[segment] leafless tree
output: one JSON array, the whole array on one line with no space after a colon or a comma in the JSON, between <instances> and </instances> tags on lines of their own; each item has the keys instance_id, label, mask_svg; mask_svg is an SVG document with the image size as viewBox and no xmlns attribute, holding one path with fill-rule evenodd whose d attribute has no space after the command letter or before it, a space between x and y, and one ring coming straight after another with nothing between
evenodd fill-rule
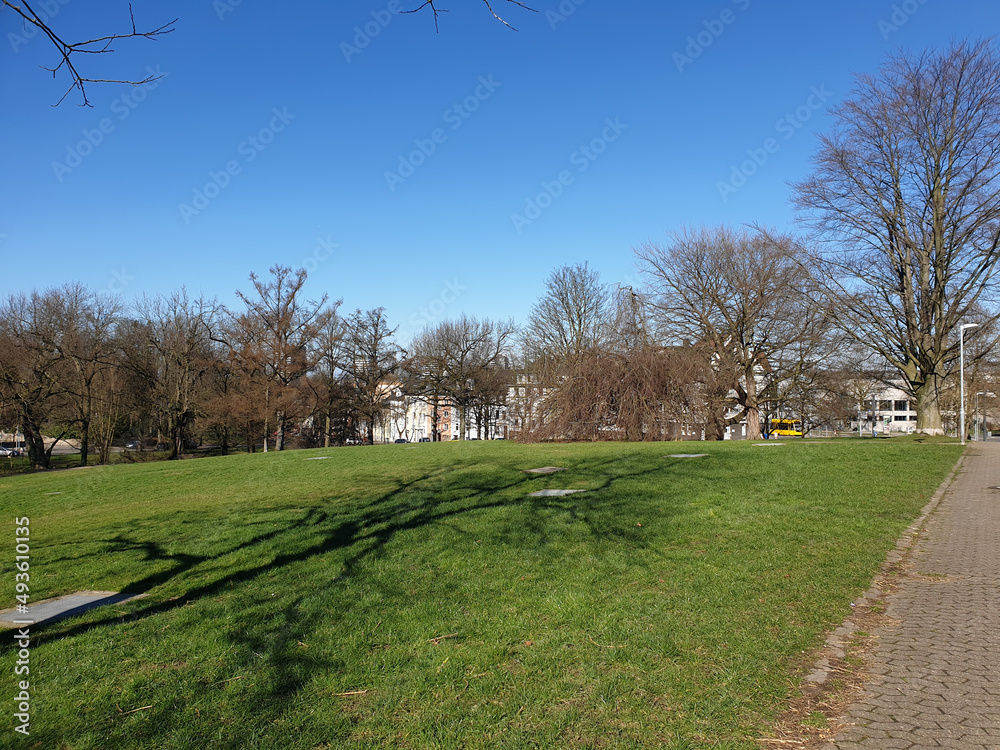
<instances>
[{"instance_id":1,"label":"leafless tree","mask_svg":"<svg viewBox=\"0 0 1000 750\"><path fill-rule=\"evenodd\" d=\"M64 430L46 447L43 432L67 405L64 377L66 366L64 355L50 343L60 329L62 301L58 289L42 293L20 294L10 296L0 308L0 401L12 414L21 427L31 465L38 469L49 469L52 450L57 440L63 436Z\"/></svg>"},{"instance_id":2,"label":"leafless tree","mask_svg":"<svg viewBox=\"0 0 1000 750\"><path fill-rule=\"evenodd\" d=\"M649 282L649 299L658 320L661 335L675 344L687 341L709 347L719 381L732 388L740 412L729 419L730 423L746 420L748 440L761 438L761 395L769 381L783 376L775 367L788 348L814 335L816 312L808 293L808 275L802 265L802 248L793 237L756 229L717 228L684 231L674 235L669 245L646 244L635 250L642 270Z\"/></svg>"},{"instance_id":3,"label":"leafless tree","mask_svg":"<svg viewBox=\"0 0 1000 750\"><path fill-rule=\"evenodd\" d=\"M136 302L137 319L121 336L125 365L146 385L162 428L170 438L170 459L180 458L183 452L185 441L198 414L204 397L204 380L212 365L212 334L218 323L219 307L216 302L202 298L192 300L183 289L168 296L142 298Z\"/></svg>"},{"instance_id":4,"label":"leafless tree","mask_svg":"<svg viewBox=\"0 0 1000 750\"><path fill-rule=\"evenodd\" d=\"M459 415L459 439L466 438L469 408L493 404L507 391L498 381L498 371L507 369L507 359L516 329L512 321L481 320L465 315L456 320L446 320L422 332L411 345L411 357L408 362L410 392L427 400L432 405L434 428L436 432L438 405L450 404Z\"/></svg>"},{"instance_id":5,"label":"leafless tree","mask_svg":"<svg viewBox=\"0 0 1000 750\"><path fill-rule=\"evenodd\" d=\"M625 353L594 349L584 352L574 360L564 362L557 374L548 378L548 394L542 403L535 405L535 420L518 436L523 440L615 440L642 441L688 439L699 436L706 417L704 380L711 373L707 358L691 346L638 348Z\"/></svg>"},{"instance_id":6,"label":"leafless tree","mask_svg":"<svg viewBox=\"0 0 1000 750\"><path fill-rule=\"evenodd\" d=\"M265 389L263 409L267 431L267 418L273 413L276 418L276 450L284 450L288 421L293 416L301 416L300 401L307 388L305 378L319 362L320 354L316 345L321 334L335 314L340 301L328 306L325 293L319 300L304 300L303 288L308 276L305 268L294 272L288 267L277 265L270 269L271 279L264 281L251 272L252 293L236 292L247 308L232 316L228 337L230 344L244 363L246 372L263 374ZM265 433L265 451L268 437Z\"/></svg>"},{"instance_id":7,"label":"leafless tree","mask_svg":"<svg viewBox=\"0 0 1000 750\"><path fill-rule=\"evenodd\" d=\"M900 52L890 56L877 75L859 75L851 97L834 110L835 128L822 138L812 177L796 186L796 202L803 218L826 243L824 252L817 254L818 277L833 300L842 327L891 363L907 380L916 400L918 433L942 434L939 392L948 362L958 355L957 326L979 309L982 323L997 320L997 269L1000 251L1000 59L989 42L959 42L943 53L927 52L916 55Z\"/></svg>"},{"instance_id":8,"label":"leafless tree","mask_svg":"<svg viewBox=\"0 0 1000 750\"><path fill-rule=\"evenodd\" d=\"M390 328L384 307L366 311L356 310L345 322L341 342L338 367L344 376L352 411L359 416L364 426L367 441L373 444L376 425L381 423L388 408L391 394L391 380L397 377L400 365L405 353L394 341L395 328Z\"/></svg>"},{"instance_id":9,"label":"leafless tree","mask_svg":"<svg viewBox=\"0 0 1000 750\"><path fill-rule=\"evenodd\" d=\"M531 358L546 355L559 359L574 357L585 351L603 347L609 333L610 295L608 287L600 281L600 274L585 263L572 266L563 266L554 270L545 283L546 291L532 308L522 335L524 348Z\"/></svg>"},{"instance_id":10,"label":"leafless tree","mask_svg":"<svg viewBox=\"0 0 1000 750\"><path fill-rule=\"evenodd\" d=\"M87 466L90 449L91 423L95 413L101 412L100 402L105 396L114 399L113 389L108 393L102 392L101 385L114 386L102 376L118 362L115 329L121 315L121 303L115 298L96 294L80 284L69 284L49 295L51 325L37 331L40 341L58 355L64 364L62 381L69 412L66 416L66 421L77 426L80 440L80 466Z\"/></svg>"},{"instance_id":11,"label":"leafless tree","mask_svg":"<svg viewBox=\"0 0 1000 750\"><path fill-rule=\"evenodd\" d=\"M155 40L159 37L172 32L177 19L147 31L138 31L130 3L129 8L131 31L105 35L81 41L67 42L49 23L46 15L35 10L26 0L0 0L0 5L7 8L22 19L25 30L31 29L32 36L39 33L50 41L57 51L57 64L53 67L44 69L50 72L54 79L60 70L64 70L70 79L70 85L54 106L58 106L73 90L78 90L82 100L81 106L92 106L87 96L86 85L92 83L114 83L136 85L148 83L162 77L154 74L141 79L117 79L93 78L81 73L76 64L81 57L115 52L112 45L122 40L136 38Z\"/></svg>"}]
</instances>

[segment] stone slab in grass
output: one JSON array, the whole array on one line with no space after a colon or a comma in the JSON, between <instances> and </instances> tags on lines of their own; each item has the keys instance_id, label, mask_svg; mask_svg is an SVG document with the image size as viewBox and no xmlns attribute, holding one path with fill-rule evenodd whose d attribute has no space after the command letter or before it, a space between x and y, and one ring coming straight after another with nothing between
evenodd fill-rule
<instances>
[{"instance_id":1,"label":"stone slab in grass","mask_svg":"<svg viewBox=\"0 0 1000 750\"><path fill-rule=\"evenodd\" d=\"M753 445L756 447L779 446L785 445L784 443L778 442L765 442L761 443L754 443Z\"/></svg>"},{"instance_id":2,"label":"stone slab in grass","mask_svg":"<svg viewBox=\"0 0 1000 750\"><path fill-rule=\"evenodd\" d=\"M697 453L693 454L671 454L665 457L672 458L695 458L708 456L708 454L702 453Z\"/></svg>"},{"instance_id":3,"label":"stone slab in grass","mask_svg":"<svg viewBox=\"0 0 1000 750\"><path fill-rule=\"evenodd\" d=\"M551 474L568 469L561 467L546 466L548 467L543 467L525 470L523 470L524 473L537 474Z\"/></svg>"},{"instance_id":4,"label":"stone slab in grass","mask_svg":"<svg viewBox=\"0 0 1000 750\"><path fill-rule=\"evenodd\" d=\"M331 457L327 456L321 456L319 457L308 457L303 460L325 460Z\"/></svg>"},{"instance_id":5,"label":"stone slab in grass","mask_svg":"<svg viewBox=\"0 0 1000 750\"><path fill-rule=\"evenodd\" d=\"M563 496L580 492L584 492L587 490L579 489L547 489L531 493L527 496L532 497L544 497Z\"/></svg>"},{"instance_id":6,"label":"stone slab in grass","mask_svg":"<svg viewBox=\"0 0 1000 750\"><path fill-rule=\"evenodd\" d=\"M128 594L106 591L81 591L27 605L27 612L18 612L16 608L0 611L0 628L15 628L45 623L80 614L96 607L113 604L119 604L145 595Z\"/></svg>"}]
</instances>

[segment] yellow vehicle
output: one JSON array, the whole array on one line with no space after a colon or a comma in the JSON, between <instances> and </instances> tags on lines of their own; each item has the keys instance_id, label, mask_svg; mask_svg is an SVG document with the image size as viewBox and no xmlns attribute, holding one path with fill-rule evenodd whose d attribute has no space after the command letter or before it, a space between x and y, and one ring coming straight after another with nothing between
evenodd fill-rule
<instances>
[{"instance_id":1,"label":"yellow vehicle","mask_svg":"<svg viewBox=\"0 0 1000 750\"><path fill-rule=\"evenodd\" d=\"M771 418L770 423L770 434L777 436L802 436L802 426L800 420Z\"/></svg>"}]
</instances>

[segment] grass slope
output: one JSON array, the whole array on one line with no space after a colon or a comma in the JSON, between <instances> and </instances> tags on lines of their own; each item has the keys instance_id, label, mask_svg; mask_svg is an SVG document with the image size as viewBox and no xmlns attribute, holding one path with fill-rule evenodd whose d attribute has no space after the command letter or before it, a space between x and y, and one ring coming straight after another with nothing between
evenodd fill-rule
<instances>
[{"instance_id":1,"label":"grass slope","mask_svg":"<svg viewBox=\"0 0 1000 750\"><path fill-rule=\"evenodd\" d=\"M32 727L26 746L85 749L294 748L752 747L796 684L802 660L866 586L891 545L958 459L957 445L844 439L759 447L748 443L526 446L497 443L395 445L105 467L0 479L0 506L7 520L8 551L2 554L3 606L13 606L14 517L30 516L32 600L85 588L144 592L148 596L40 629L31 653ZM541 488L578 488L590 491L564 497L527 498ZM519 470L546 465L569 467L558 475L530 477ZM15 679L11 665L0 695L12 703ZM16 658L9 637L0 647L8 665ZM664 458L679 452L708 452L703 459Z\"/></svg>"}]
</instances>

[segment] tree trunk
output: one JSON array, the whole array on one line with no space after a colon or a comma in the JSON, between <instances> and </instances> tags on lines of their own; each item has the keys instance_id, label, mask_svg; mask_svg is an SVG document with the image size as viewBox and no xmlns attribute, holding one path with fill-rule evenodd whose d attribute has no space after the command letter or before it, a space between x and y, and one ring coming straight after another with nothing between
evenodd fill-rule
<instances>
[{"instance_id":1,"label":"tree trunk","mask_svg":"<svg viewBox=\"0 0 1000 750\"><path fill-rule=\"evenodd\" d=\"M744 407L747 429L746 440L759 440L762 438L760 426L760 415L757 394L757 385L752 367L749 367L746 376L746 383L745 390L746 394Z\"/></svg>"},{"instance_id":2,"label":"tree trunk","mask_svg":"<svg viewBox=\"0 0 1000 750\"><path fill-rule=\"evenodd\" d=\"M79 466L84 467L88 466L89 443L90 423L90 419L81 419L80 442L80 459Z\"/></svg>"},{"instance_id":3,"label":"tree trunk","mask_svg":"<svg viewBox=\"0 0 1000 750\"><path fill-rule=\"evenodd\" d=\"M34 469L45 470L50 469L50 453L45 450L44 443L39 427L26 419L22 420L22 431L27 449L30 463Z\"/></svg>"},{"instance_id":4,"label":"tree trunk","mask_svg":"<svg viewBox=\"0 0 1000 750\"><path fill-rule=\"evenodd\" d=\"M921 383L910 383L914 391L917 415L916 432L920 434L933 435L944 435L941 416L938 390L936 378L930 377Z\"/></svg>"}]
</instances>

